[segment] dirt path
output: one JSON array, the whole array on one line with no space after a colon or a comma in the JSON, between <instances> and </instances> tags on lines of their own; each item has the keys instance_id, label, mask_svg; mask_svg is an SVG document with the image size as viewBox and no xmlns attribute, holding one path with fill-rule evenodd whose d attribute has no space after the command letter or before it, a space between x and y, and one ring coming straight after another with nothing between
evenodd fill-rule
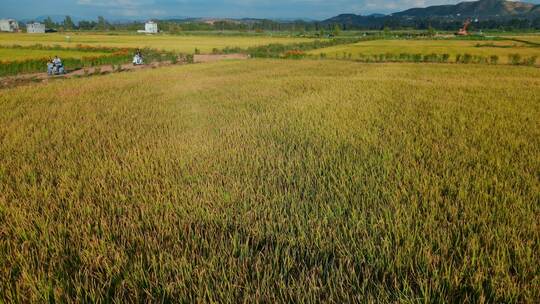
<instances>
[{"instance_id":1,"label":"dirt path","mask_svg":"<svg viewBox=\"0 0 540 304\"><path fill-rule=\"evenodd\" d=\"M200 55L194 55L194 62L197 63L203 63L219 61L226 60L241 60L250 59L249 55L243 54L222 54L224 55L214 54L208 55L202 54L198 54Z\"/></svg>"},{"instance_id":2,"label":"dirt path","mask_svg":"<svg viewBox=\"0 0 540 304\"><path fill-rule=\"evenodd\" d=\"M118 66L106 65L95 67L89 67L71 71L68 70L66 74L54 76L49 76L46 72L16 75L14 76L0 77L0 89L8 88L21 85L32 83L47 82L52 80L88 76L107 73L118 72L132 71L169 66L173 64L168 61L164 62L155 62L148 64L136 66L132 64L123 64L120 69ZM249 58L249 55L241 54L227 54L225 55L194 55L194 63L205 63L226 60L244 60ZM180 61L176 64L187 64L184 62Z\"/></svg>"}]
</instances>

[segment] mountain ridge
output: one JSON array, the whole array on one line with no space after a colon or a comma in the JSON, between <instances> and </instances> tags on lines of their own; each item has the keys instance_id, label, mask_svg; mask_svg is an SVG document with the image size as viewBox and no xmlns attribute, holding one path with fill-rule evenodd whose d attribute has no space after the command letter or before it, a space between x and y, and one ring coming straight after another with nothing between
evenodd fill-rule
<instances>
[{"instance_id":1,"label":"mountain ridge","mask_svg":"<svg viewBox=\"0 0 540 304\"><path fill-rule=\"evenodd\" d=\"M537 5L526 2L499 0L478 0L480 1L463 2L453 5L443 5L431 6L424 8L413 8L392 14L392 16L411 17L448 17L452 16L473 17L496 17L519 16L528 14Z\"/></svg>"},{"instance_id":2,"label":"mountain ridge","mask_svg":"<svg viewBox=\"0 0 540 304\"><path fill-rule=\"evenodd\" d=\"M480 1L461 2L454 5L442 5L430 6L423 8L413 8L387 15L383 17L364 16L353 14L342 14L322 21L323 24L338 24L372 26L384 25L386 21L424 19L435 18L448 21L462 21L468 18L486 20L502 20L516 18L527 19L540 18L540 4L535 4L526 2L499 0L478 0Z\"/></svg>"}]
</instances>

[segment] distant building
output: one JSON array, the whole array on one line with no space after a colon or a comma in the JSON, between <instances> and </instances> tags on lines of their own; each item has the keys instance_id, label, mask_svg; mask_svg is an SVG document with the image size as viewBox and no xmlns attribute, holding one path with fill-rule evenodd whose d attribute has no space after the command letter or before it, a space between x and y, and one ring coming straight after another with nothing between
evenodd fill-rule
<instances>
[{"instance_id":1,"label":"distant building","mask_svg":"<svg viewBox=\"0 0 540 304\"><path fill-rule=\"evenodd\" d=\"M19 26L17 21L13 19L0 19L0 32L18 32L19 30Z\"/></svg>"},{"instance_id":2,"label":"distant building","mask_svg":"<svg viewBox=\"0 0 540 304\"><path fill-rule=\"evenodd\" d=\"M148 33L158 33L158 26L156 22L152 21L147 21L145 25L145 31Z\"/></svg>"},{"instance_id":3,"label":"distant building","mask_svg":"<svg viewBox=\"0 0 540 304\"><path fill-rule=\"evenodd\" d=\"M45 25L37 22L33 22L35 23L28 23L27 26L27 33L45 33Z\"/></svg>"},{"instance_id":4,"label":"distant building","mask_svg":"<svg viewBox=\"0 0 540 304\"><path fill-rule=\"evenodd\" d=\"M137 32L141 33L145 33L152 34L157 33L159 32L157 23L153 21L149 21L145 23L145 30L140 30Z\"/></svg>"}]
</instances>

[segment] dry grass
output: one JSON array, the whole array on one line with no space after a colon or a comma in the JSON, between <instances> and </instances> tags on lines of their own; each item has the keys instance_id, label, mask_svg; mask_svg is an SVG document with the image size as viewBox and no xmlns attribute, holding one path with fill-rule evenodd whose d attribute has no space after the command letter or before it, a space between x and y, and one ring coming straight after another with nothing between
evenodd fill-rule
<instances>
[{"instance_id":1,"label":"dry grass","mask_svg":"<svg viewBox=\"0 0 540 304\"><path fill-rule=\"evenodd\" d=\"M105 47L148 48L187 53L193 53L196 48L202 52L209 53L215 48L222 49L226 47L237 47L244 48L275 43L289 44L290 43L312 41L311 39L282 37L258 36L242 37L244 36L234 36L230 37L222 36L188 36L154 35L134 35L120 34L116 35L75 33L51 34L5 34L0 34L0 45L21 45L26 46L38 44L47 45L59 45L65 47L74 47L78 44L87 45L97 47ZM65 37L68 36L69 40Z\"/></svg>"},{"instance_id":2,"label":"dry grass","mask_svg":"<svg viewBox=\"0 0 540 304\"><path fill-rule=\"evenodd\" d=\"M0 105L0 301L42 302L53 300L140 302L320 302L477 302L538 303L540 299L539 277L540 211L540 69L524 67L394 64L363 65L349 62L256 60L175 67L82 79L75 79L1 91Z\"/></svg>"}]
</instances>

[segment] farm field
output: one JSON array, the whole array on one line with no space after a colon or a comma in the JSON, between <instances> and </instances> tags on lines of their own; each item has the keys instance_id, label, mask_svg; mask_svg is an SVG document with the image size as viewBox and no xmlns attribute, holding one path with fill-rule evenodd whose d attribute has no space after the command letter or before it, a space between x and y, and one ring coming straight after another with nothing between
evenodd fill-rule
<instances>
[{"instance_id":1,"label":"farm field","mask_svg":"<svg viewBox=\"0 0 540 304\"><path fill-rule=\"evenodd\" d=\"M65 302L76 299L88 302L339 302L474 302L537 303L540 298L540 218L540 69L534 67L432 64L367 64L328 60L249 60L179 66L136 72L58 81L3 90L0 97L0 241L0 302Z\"/></svg>"},{"instance_id":2,"label":"farm field","mask_svg":"<svg viewBox=\"0 0 540 304\"><path fill-rule=\"evenodd\" d=\"M531 42L536 43L540 43L540 34L527 34L525 35L521 34L517 34L515 35L503 35L503 37L513 38Z\"/></svg>"},{"instance_id":3,"label":"farm field","mask_svg":"<svg viewBox=\"0 0 540 304\"><path fill-rule=\"evenodd\" d=\"M226 36L213 36L203 35L199 36L143 35L132 35L122 34L115 35L97 34L75 33L62 34L0 34L0 45L21 45L26 46L38 44L47 45L59 45L65 47L74 47L78 44L87 45L96 47L100 46L111 47L141 48L145 47L170 51L174 51L188 53L193 53L196 48L203 52L209 53L215 48L222 49L226 47L237 47L246 48L252 46L264 45L272 43L281 43L286 44L290 43L311 41L311 39L301 38L276 37L264 36L234 36L230 37ZM70 37L68 40L66 36Z\"/></svg>"},{"instance_id":4,"label":"farm field","mask_svg":"<svg viewBox=\"0 0 540 304\"><path fill-rule=\"evenodd\" d=\"M330 58L341 57L348 57L348 54L352 54L352 59L361 55L374 55L390 53L396 55L404 53L428 55L433 53L438 54L450 54L450 60L455 60L457 54L468 54L488 57L494 55L499 57L501 63L507 63L509 54L518 54L523 57L540 56L540 47L535 47L522 43L511 41L490 41L446 40L375 40L373 41L365 41L350 45L342 45L310 51L309 54L318 55L322 53L326 54Z\"/></svg>"},{"instance_id":5,"label":"farm field","mask_svg":"<svg viewBox=\"0 0 540 304\"><path fill-rule=\"evenodd\" d=\"M63 58L75 58L80 59L83 57L95 56L94 57L107 55L107 53L101 52L76 51L74 50L50 50L28 49L2 48L0 46L0 61L18 61L30 59L36 59L49 58L57 55Z\"/></svg>"}]
</instances>

